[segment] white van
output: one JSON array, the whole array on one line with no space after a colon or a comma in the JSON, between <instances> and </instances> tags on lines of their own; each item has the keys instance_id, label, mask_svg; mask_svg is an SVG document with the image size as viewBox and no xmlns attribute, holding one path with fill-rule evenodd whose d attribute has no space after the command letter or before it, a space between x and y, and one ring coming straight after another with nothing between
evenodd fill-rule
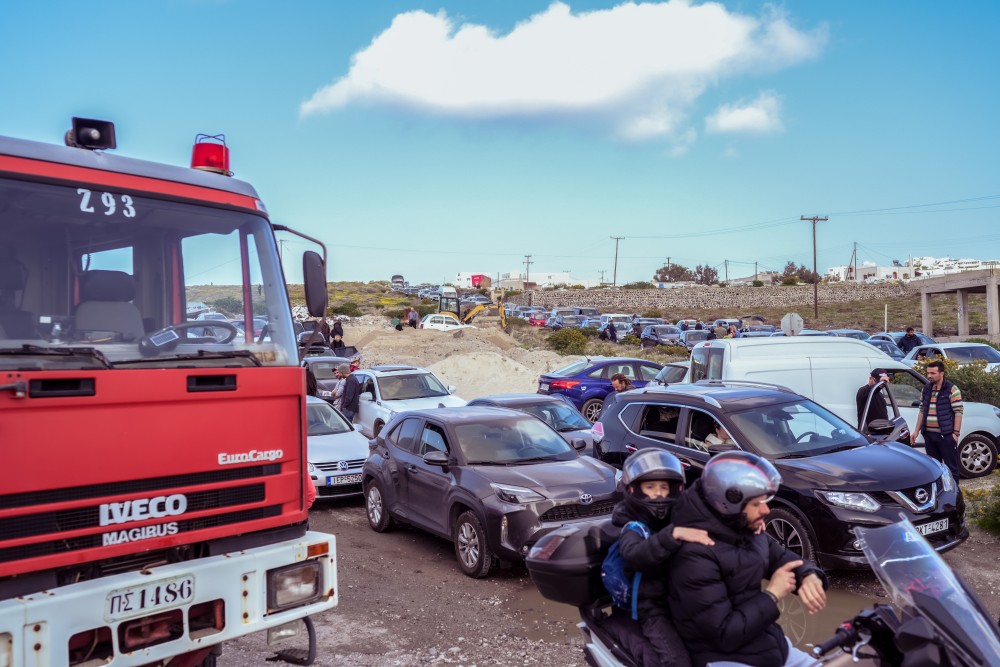
<instances>
[{"instance_id":1,"label":"white van","mask_svg":"<svg viewBox=\"0 0 1000 667\"><path fill-rule=\"evenodd\" d=\"M867 343L855 339L831 337L781 337L726 339L700 342L692 349L688 381L723 380L752 381L782 385L819 403L852 425L858 425L856 391L867 382L871 369L882 368L890 374L891 380L888 386L902 416L911 430L915 427L922 387L927 382L926 378ZM960 440L959 458L963 477L980 477L991 473L997 464L997 444L1000 437L1000 409L991 405L966 401ZM917 434L917 443L923 438Z\"/></svg>"}]
</instances>

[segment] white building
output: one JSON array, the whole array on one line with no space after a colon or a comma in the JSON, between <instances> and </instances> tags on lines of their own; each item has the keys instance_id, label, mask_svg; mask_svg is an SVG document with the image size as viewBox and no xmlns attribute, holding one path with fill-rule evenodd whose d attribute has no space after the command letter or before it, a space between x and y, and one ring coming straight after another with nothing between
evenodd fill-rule
<instances>
[{"instance_id":1,"label":"white building","mask_svg":"<svg viewBox=\"0 0 1000 667\"><path fill-rule=\"evenodd\" d=\"M573 277L567 272L549 272L540 270L536 271L532 270L527 276L523 271L513 271L499 274L499 286L505 289L522 289L526 280L540 288L561 286L582 285L586 287L597 287L601 284L599 279L586 279Z\"/></svg>"},{"instance_id":2,"label":"white building","mask_svg":"<svg viewBox=\"0 0 1000 667\"><path fill-rule=\"evenodd\" d=\"M986 269L999 264L996 260L986 260L921 257L913 257L906 263L894 261L892 266L881 266L869 261L857 264L830 267L827 271L827 277L844 282L874 282L884 280L910 280L957 273L963 271Z\"/></svg>"}]
</instances>

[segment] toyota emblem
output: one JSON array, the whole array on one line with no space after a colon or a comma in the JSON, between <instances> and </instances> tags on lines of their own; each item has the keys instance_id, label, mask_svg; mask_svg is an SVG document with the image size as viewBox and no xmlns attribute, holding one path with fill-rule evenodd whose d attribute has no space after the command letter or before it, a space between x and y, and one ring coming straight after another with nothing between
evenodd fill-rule
<instances>
[{"instance_id":1,"label":"toyota emblem","mask_svg":"<svg viewBox=\"0 0 1000 667\"><path fill-rule=\"evenodd\" d=\"M347 470L349 466L347 461L342 460L337 463L337 466L338 470Z\"/></svg>"},{"instance_id":2,"label":"toyota emblem","mask_svg":"<svg viewBox=\"0 0 1000 667\"><path fill-rule=\"evenodd\" d=\"M915 497L918 502L922 504L927 502L929 497L928 491L923 488L918 488L915 492Z\"/></svg>"},{"instance_id":3,"label":"toyota emblem","mask_svg":"<svg viewBox=\"0 0 1000 667\"><path fill-rule=\"evenodd\" d=\"M589 505L593 503L594 499L592 495L586 493L581 495L579 499L581 504L585 505Z\"/></svg>"}]
</instances>

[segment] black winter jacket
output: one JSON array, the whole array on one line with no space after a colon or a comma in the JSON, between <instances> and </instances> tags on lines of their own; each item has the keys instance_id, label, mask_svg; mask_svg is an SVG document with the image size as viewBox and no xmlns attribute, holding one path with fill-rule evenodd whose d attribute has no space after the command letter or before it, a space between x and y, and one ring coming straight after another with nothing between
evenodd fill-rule
<instances>
[{"instance_id":1,"label":"black winter jacket","mask_svg":"<svg viewBox=\"0 0 1000 667\"><path fill-rule=\"evenodd\" d=\"M712 661L734 661L757 667L774 667L784 664L788 656L788 646L782 631L776 622L780 614L774 600L761 590L761 583L783 564L799 559L798 555L784 548L767 534L753 535L718 516L704 501L699 480L685 492L674 507L672 519L676 525L705 529L716 543L713 547L684 542L672 558L669 571L669 603L675 626L689 648L694 666L701 667ZM826 577L815 565L807 563L794 570L799 584L807 574L816 573L826 586Z\"/></svg>"},{"instance_id":2,"label":"black winter jacket","mask_svg":"<svg viewBox=\"0 0 1000 667\"><path fill-rule=\"evenodd\" d=\"M642 573L638 593L637 612L640 621L655 615L668 615L667 585L667 561L681 544L671 536L674 526L670 521L670 513L664 520L657 520L647 511L637 509L635 501L623 500L616 505L612 517L612 524L622 527L631 521L638 521L646 525L652 535L647 539L635 531L622 531L619 541L619 551L628 571Z\"/></svg>"}]
</instances>

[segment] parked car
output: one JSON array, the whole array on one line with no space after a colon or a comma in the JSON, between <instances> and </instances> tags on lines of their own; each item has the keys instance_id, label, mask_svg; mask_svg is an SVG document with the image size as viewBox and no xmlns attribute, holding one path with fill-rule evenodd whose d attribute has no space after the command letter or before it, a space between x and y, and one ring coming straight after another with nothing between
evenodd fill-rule
<instances>
[{"instance_id":1,"label":"parked car","mask_svg":"<svg viewBox=\"0 0 1000 667\"><path fill-rule=\"evenodd\" d=\"M833 336L856 338L855 339L864 341L870 338L870 334L862 330L852 329L834 329L827 332Z\"/></svg>"},{"instance_id":2,"label":"parked car","mask_svg":"<svg viewBox=\"0 0 1000 667\"><path fill-rule=\"evenodd\" d=\"M543 327L547 324L548 315L545 311L536 311L529 314L528 321L529 325L539 327Z\"/></svg>"},{"instance_id":3,"label":"parked car","mask_svg":"<svg viewBox=\"0 0 1000 667\"><path fill-rule=\"evenodd\" d=\"M690 365L690 361L679 361L665 364L664 366L651 382L649 386L665 386L670 384L686 382L687 377Z\"/></svg>"},{"instance_id":4,"label":"parked car","mask_svg":"<svg viewBox=\"0 0 1000 667\"><path fill-rule=\"evenodd\" d=\"M375 439L363 472L367 515L370 527L377 532L387 531L396 522L407 523L453 542L459 566L467 576L488 577L500 560L514 562L521 560L540 537L564 525L610 515L614 506L619 475L615 469L578 452L540 419L519 411L489 407L463 407L446 410L421 410L397 415Z\"/></svg>"},{"instance_id":5,"label":"parked car","mask_svg":"<svg viewBox=\"0 0 1000 667\"><path fill-rule=\"evenodd\" d=\"M899 347L890 341L879 339L868 338L863 341L869 343L886 354L895 361L901 360L905 355Z\"/></svg>"},{"instance_id":6,"label":"parked car","mask_svg":"<svg viewBox=\"0 0 1000 667\"><path fill-rule=\"evenodd\" d=\"M701 330L689 329L685 331L682 331L679 337L678 344L682 345L689 350L693 348L696 343L706 340L710 331L706 330Z\"/></svg>"},{"instance_id":7,"label":"parked car","mask_svg":"<svg viewBox=\"0 0 1000 667\"><path fill-rule=\"evenodd\" d=\"M737 318L718 318L710 325L713 327L722 327L727 328L731 325L735 325L738 329L741 325L741 320Z\"/></svg>"},{"instance_id":8,"label":"parked car","mask_svg":"<svg viewBox=\"0 0 1000 667\"><path fill-rule=\"evenodd\" d=\"M936 550L943 552L960 545L968 536L963 497L949 471L942 464L907 446L891 440L892 434L875 443L827 409L790 390L754 385L713 381L621 393L595 428L595 452L600 459L618 465L630 451L645 447L660 447L678 456L686 466L689 484L698 477L713 453L737 449L751 452L771 460L782 476L781 488L770 503L766 531L782 545L827 569L867 567L852 528L858 525L885 525L906 516ZM730 437L730 442L710 445L709 438L719 423ZM884 420L893 434L903 426Z\"/></svg>"},{"instance_id":9,"label":"parked car","mask_svg":"<svg viewBox=\"0 0 1000 667\"><path fill-rule=\"evenodd\" d=\"M640 359L614 357L585 359L540 376L538 393L551 395L560 394L569 399L592 424L599 419L605 397L612 392L611 377L617 373L621 373L637 387L643 387L656 376L662 368L662 364Z\"/></svg>"},{"instance_id":10,"label":"parked car","mask_svg":"<svg viewBox=\"0 0 1000 667\"><path fill-rule=\"evenodd\" d=\"M600 330L602 328L602 324L599 317L590 317L580 320L579 325L578 323L579 328L591 328Z\"/></svg>"},{"instance_id":11,"label":"parked car","mask_svg":"<svg viewBox=\"0 0 1000 667\"><path fill-rule=\"evenodd\" d=\"M986 362L986 369L991 372L1000 366L1000 352L990 345L979 343L952 342L954 343L937 343L929 345L921 345L913 349L903 357L902 362L912 367L917 361L917 356L923 353L929 361L936 358L945 358L962 365L977 361Z\"/></svg>"},{"instance_id":12,"label":"parked car","mask_svg":"<svg viewBox=\"0 0 1000 667\"><path fill-rule=\"evenodd\" d=\"M698 319L678 319L675 323L676 326L681 327L683 323L687 323L688 329L692 330L697 326Z\"/></svg>"},{"instance_id":13,"label":"parked car","mask_svg":"<svg viewBox=\"0 0 1000 667\"><path fill-rule=\"evenodd\" d=\"M921 389L929 380L902 362L894 362L865 341L831 336L819 337L796 337L716 340L699 343L692 352L689 381L695 382L701 379L777 383L808 397L852 424L858 423L856 391L873 369L882 368L890 375L889 391L911 431L916 425ZM990 474L997 466L997 444L1000 439L1000 407L966 400L959 443L959 459L962 476L972 478ZM911 443L922 447L922 435L914 432Z\"/></svg>"},{"instance_id":14,"label":"parked car","mask_svg":"<svg viewBox=\"0 0 1000 667\"><path fill-rule=\"evenodd\" d=\"M435 375L426 369L403 365L386 365L357 370L353 373L361 384L359 410L356 421L363 434L377 436L381 430L397 413L408 410L463 406L467 401L454 395L455 386L446 387Z\"/></svg>"},{"instance_id":15,"label":"parked car","mask_svg":"<svg viewBox=\"0 0 1000 667\"><path fill-rule=\"evenodd\" d=\"M350 357L329 356L329 349L326 354L321 356L308 356L303 359L303 367L311 371L316 379L318 398L333 402L333 390L338 381L335 376L335 372L340 364L350 364Z\"/></svg>"},{"instance_id":16,"label":"parked car","mask_svg":"<svg viewBox=\"0 0 1000 667\"><path fill-rule=\"evenodd\" d=\"M469 328L475 328L473 325L465 324L460 321L453 315L442 313L424 315L419 324L419 329L427 329L443 331L450 331Z\"/></svg>"},{"instance_id":17,"label":"parked car","mask_svg":"<svg viewBox=\"0 0 1000 667\"><path fill-rule=\"evenodd\" d=\"M576 446L579 440L585 441L585 447L579 451L584 455L592 455L593 451L592 425L566 397L559 395L548 395L524 393L486 396L470 400L468 406L484 406L508 408L521 411L535 416L541 419L557 432L570 444Z\"/></svg>"},{"instance_id":18,"label":"parked car","mask_svg":"<svg viewBox=\"0 0 1000 667\"><path fill-rule=\"evenodd\" d=\"M894 343L898 346L901 340L906 333L905 331L896 331L894 332L878 332L871 335L869 339L880 340L887 340ZM914 332L921 344L934 344L936 341L920 332Z\"/></svg>"},{"instance_id":19,"label":"parked car","mask_svg":"<svg viewBox=\"0 0 1000 667\"><path fill-rule=\"evenodd\" d=\"M658 345L680 345L681 330L677 327L672 325L651 325L646 327L641 331L640 338L640 345L643 347L654 347Z\"/></svg>"},{"instance_id":20,"label":"parked car","mask_svg":"<svg viewBox=\"0 0 1000 667\"><path fill-rule=\"evenodd\" d=\"M771 335L778 329L772 325L750 325L748 326L744 326L740 331L743 337L749 338L758 337L766 337Z\"/></svg>"},{"instance_id":21,"label":"parked car","mask_svg":"<svg viewBox=\"0 0 1000 667\"><path fill-rule=\"evenodd\" d=\"M578 328L581 318L576 315L557 315L548 319L545 326L555 331L564 328Z\"/></svg>"},{"instance_id":22,"label":"parked car","mask_svg":"<svg viewBox=\"0 0 1000 667\"><path fill-rule=\"evenodd\" d=\"M600 313L598 309L589 307L577 307L573 309L576 311L576 314L584 318L600 318Z\"/></svg>"},{"instance_id":23,"label":"parked car","mask_svg":"<svg viewBox=\"0 0 1000 667\"><path fill-rule=\"evenodd\" d=\"M323 399L307 395L307 450L308 470L317 493L317 499L331 498L362 494L362 468L369 453L369 441L339 412Z\"/></svg>"}]
</instances>

